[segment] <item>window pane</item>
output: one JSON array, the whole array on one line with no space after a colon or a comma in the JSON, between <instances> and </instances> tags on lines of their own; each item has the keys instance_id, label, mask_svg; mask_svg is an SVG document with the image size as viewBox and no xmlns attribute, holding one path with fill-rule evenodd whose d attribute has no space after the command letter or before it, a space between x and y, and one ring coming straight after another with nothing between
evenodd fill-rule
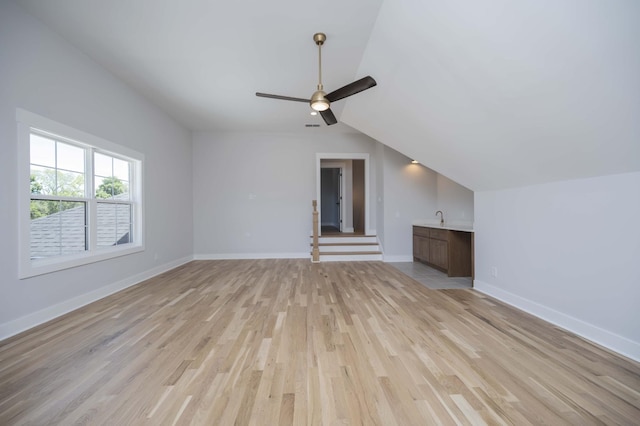
<instances>
[{"instance_id":1,"label":"window pane","mask_svg":"<svg viewBox=\"0 0 640 426\"><path fill-rule=\"evenodd\" d=\"M114 176L123 181L130 181L129 172L129 162L115 158L113 160L113 172Z\"/></svg>"},{"instance_id":2,"label":"window pane","mask_svg":"<svg viewBox=\"0 0 640 426\"><path fill-rule=\"evenodd\" d=\"M95 153L94 159L95 169L94 177L96 198L105 199L114 198L120 200L129 200L130 165L129 161L123 160L103 154Z\"/></svg>"},{"instance_id":3,"label":"window pane","mask_svg":"<svg viewBox=\"0 0 640 426\"><path fill-rule=\"evenodd\" d=\"M83 226L79 227L62 227L60 232L62 244L61 245L61 253L62 255L78 253L86 250L86 227Z\"/></svg>"},{"instance_id":4,"label":"window pane","mask_svg":"<svg viewBox=\"0 0 640 426\"><path fill-rule=\"evenodd\" d=\"M41 223L37 223L32 222L31 227L31 238L30 255L31 259L37 259L46 258L54 256L59 256L61 252L61 247L60 228L47 226Z\"/></svg>"},{"instance_id":5,"label":"window pane","mask_svg":"<svg viewBox=\"0 0 640 426\"><path fill-rule=\"evenodd\" d=\"M84 202L70 202L31 200L31 258L35 259L81 252L86 250L86 206Z\"/></svg>"},{"instance_id":6,"label":"window pane","mask_svg":"<svg viewBox=\"0 0 640 426\"><path fill-rule=\"evenodd\" d=\"M121 181L121 187L122 193L121 193L117 195L117 199L122 200L130 200L129 183L128 181Z\"/></svg>"},{"instance_id":7,"label":"window pane","mask_svg":"<svg viewBox=\"0 0 640 426\"><path fill-rule=\"evenodd\" d=\"M130 226L126 232L121 233L121 235L117 242L118 245L120 245L133 242L132 233L130 230ZM123 228L118 228L121 229L125 229Z\"/></svg>"},{"instance_id":8,"label":"window pane","mask_svg":"<svg viewBox=\"0 0 640 426\"><path fill-rule=\"evenodd\" d=\"M102 203L97 203L97 247L103 247L116 245L117 240L116 237L116 204Z\"/></svg>"},{"instance_id":9,"label":"window pane","mask_svg":"<svg viewBox=\"0 0 640 426\"><path fill-rule=\"evenodd\" d=\"M85 150L79 147L55 141L35 134L31 134L30 143L31 162L30 171L30 190L31 194L59 195L77 197L85 197L84 178L84 162Z\"/></svg>"},{"instance_id":10,"label":"window pane","mask_svg":"<svg viewBox=\"0 0 640 426\"><path fill-rule=\"evenodd\" d=\"M117 222L120 223L124 223L129 224L131 221L131 206L127 204L120 204L116 206L117 218Z\"/></svg>"},{"instance_id":11,"label":"window pane","mask_svg":"<svg viewBox=\"0 0 640 426\"><path fill-rule=\"evenodd\" d=\"M57 144L57 168L75 172L84 173L85 169L85 157L84 159L85 150L79 147L59 142Z\"/></svg>"},{"instance_id":12,"label":"window pane","mask_svg":"<svg viewBox=\"0 0 640 426\"><path fill-rule=\"evenodd\" d=\"M113 175L112 161L112 157L98 153L94 153L94 174L98 176L102 176L109 177Z\"/></svg>"},{"instance_id":13,"label":"window pane","mask_svg":"<svg viewBox=\"0 0 640 426\"><path fill-rule=\"evenodd\" d=\"M31 209L32 228L34 223L32 220L51 215L58 212L60 207L59 201L31 200L30 211Z\"/></svg>"},{"instance_id":14,"label":"window pane","mask_svg":"<svg viewBox=\"0 0 640 426\"><path fill-rule=\"evenodd\" d=\"M96 176L95 180L96 188L96 197L101 199L116 198L120 200L129 200L128 191L128 182L124 182L115 177L109 177L101 178Z\"/></svg>"},{"instance_id":15,"label":"window pane","mask_svg":"<svg viewBox=\"0 0 640 426\"><path fill-rule=\"evenodd\" d=\"M116 228L117 232L116 239L117 237L117 244L124 244L132 241L131 224L131 206L126 204L121 204L117 206L117 224Z\"/></svg>"},{"instance_id":16,"label":"window pane","mask_svg":"<svg viewBox=\"0 0 640 426\"><path fill-rule=\"evenodd\" d=\"M30 139L30 163L43 166L55 167L55 141L36 134L31 134Z\"/></svg>"},{"instance_id":17,"label":"window pane","mask_svg":"<svg viewBox=\"0 0 640 426\"><path fill-rule=\"evenodd\" d=\"M97 204L97 243L98 247L105 247L128 243L132 241L131 231L132 227L131 220L132 206L127 204L114 204L101 202Z\"/></svg>"},{"instance_id":18,"label":"window pane","mask_svg":"<svg viewBox=\"0 0 640 426\"><path fill-rule=\"evenodd\" d=\"M30 170L31 176L31 194L41 194L52 195L56 193L56 176L55 169L37 166L32 165Z\"/></svg>"},{"instance_id":19,"label":"window pane","mask_svg":"<svg viewBox=\"0 0 640 426\"><path fill-rule=\"evenodd\" d=\"M84 197L84 174L64 171L57 171L57 195L76 197Z\"/></svg>"}]
</instances>

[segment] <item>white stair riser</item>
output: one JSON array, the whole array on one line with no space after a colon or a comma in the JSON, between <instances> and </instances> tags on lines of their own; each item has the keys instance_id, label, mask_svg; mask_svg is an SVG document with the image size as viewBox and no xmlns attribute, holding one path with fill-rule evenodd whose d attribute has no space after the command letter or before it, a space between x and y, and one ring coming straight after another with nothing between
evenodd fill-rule
<instances>
[{"instance_id":1,"label":"white stair riser","mask_svg":"<svg viewBox=\"0 0 640 426\"><path fill-rule=\"evenodd\" d=\"M331 243L335 244L338 243L342 244L363 243L378 243L377 237L373 236L370 237L364 236L360 237L319 237L319 243Z\"/></svg>"},{"instance_id":2,"label":"white stair riser","mask_svg":"<svg viewBox=\"0 0 640 426\"><path fill-rule=\"evenodd\" d=\"M373 235L371 236L329 236L319 237L319 243L324 245L319 246L320 255L319 262L353 261L382 261L383 258L377 236Z\"/></svg>"},{"instance_id":3,"label":"white stair riser","mask_svg":"<svg viewBox=\"0 0 640 426\"><path fill-rule=\"evenodd\" d=\"M320 255L320 262L325 262L348 261L382 261L382 254L355 254L353 255Z\"/></svg>"},{"instance_id":4,"label":"white stair riser","mask_svg":"<svg viewBox=\"0 0 640 426\"><path fill-rule=\"evenodd\" d=\"M348 246L340 245L336 245L334 246L320 246L319 251L323 253L330 252L379 252L380 250L379 245L346 245Z\"/></svg>"}]
</instances>

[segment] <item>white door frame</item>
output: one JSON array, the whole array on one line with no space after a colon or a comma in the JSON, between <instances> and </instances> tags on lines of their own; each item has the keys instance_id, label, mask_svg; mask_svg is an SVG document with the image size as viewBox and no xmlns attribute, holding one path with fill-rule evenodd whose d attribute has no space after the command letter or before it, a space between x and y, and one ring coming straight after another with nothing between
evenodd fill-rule
<instances>
[{"instance_id":1,"label":"white door frame","mask_svg":"<svg viewBox=\"0 0 640 426\"><path fill-rule=\"evenodd\" d=\"M316 153L316 199L320 204L321 194L321 160L364 160L365 171L364 172L365 200L364 204L365 212L365 235L375 235L375 232L370 227L370 154L366 153ZM319 223L321 223L320 212L320 208L318 208L319 214ZM344 209L344 205L340 207Z\"/></svg>"}]
</instances>

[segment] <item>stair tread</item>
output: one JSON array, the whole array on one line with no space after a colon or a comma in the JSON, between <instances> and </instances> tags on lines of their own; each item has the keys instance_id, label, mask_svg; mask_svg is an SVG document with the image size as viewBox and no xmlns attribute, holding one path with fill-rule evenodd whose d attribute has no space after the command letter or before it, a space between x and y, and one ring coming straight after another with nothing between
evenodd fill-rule
<instances>
[{"instance_id":1,"label":"stair tread","mask_svg":"<svg viewBox=\"0 0 640 426\"><path fill-rule=\"evenodd\" d=\"M377 235L361 234L355 234L343 233L341 234L330 234L318 235L318 238L334 238L338 239L343 238L370 238L374 237L377 238ZM313 238L313 235L310 235L310 238Z\"/></svg>"},{"instance_id":2,"label":"stair tread","mask_svg":"<svg viewBox=\"0 0 640 426\"><path fill-rule=\"evenodd\" d=\"M324 252L320 251L320 256L327 255L379 255L383 253L380 251L354 251L332 252Z\"/></svg>"},{"instance_id":3,"label":"stair tread","mask_svg":"<svg viewBox=\"0 0 640 426\"><path fill-rule=\"evenodd\" d=\"M318 243L318 246L376 246L380 245L376 242L360 242L356 243ZM310 246L314 245L310 242Z\"/></svg>"},{"instance_id":4,"label":"stair tread","mask_svg":"<svg viewBox=\"0 0 640 426\"><path fill-rule=\"evenodd\" d=\"M365 261L382 260L382 253L379 240L376 235L352 234L343 234L322 235L318 237L318 247L319 261L359 261ZM313 242L309 244L313 249ZM311 254L313 258L313 251Z\"/></svg>"}]
</instances>

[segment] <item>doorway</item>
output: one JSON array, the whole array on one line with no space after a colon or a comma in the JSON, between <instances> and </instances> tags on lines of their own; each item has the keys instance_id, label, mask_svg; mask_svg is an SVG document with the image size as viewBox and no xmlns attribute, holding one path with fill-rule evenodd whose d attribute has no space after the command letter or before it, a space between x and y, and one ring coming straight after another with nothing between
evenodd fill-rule
<instances>
[{"instance_id":1,"label":"doorway","mask_svg":"<svg viewBox=\"0 0 640 426\"><path fill-rule=\"evenodd\" d=\"M317 199L319 203L319 221L321 226L320 234L333 233L351 233L363 235L375 235L375 231L370 230L369 213L369 154L344 154L316 154L317 160Z\"/></svg>"}]
</instances>

